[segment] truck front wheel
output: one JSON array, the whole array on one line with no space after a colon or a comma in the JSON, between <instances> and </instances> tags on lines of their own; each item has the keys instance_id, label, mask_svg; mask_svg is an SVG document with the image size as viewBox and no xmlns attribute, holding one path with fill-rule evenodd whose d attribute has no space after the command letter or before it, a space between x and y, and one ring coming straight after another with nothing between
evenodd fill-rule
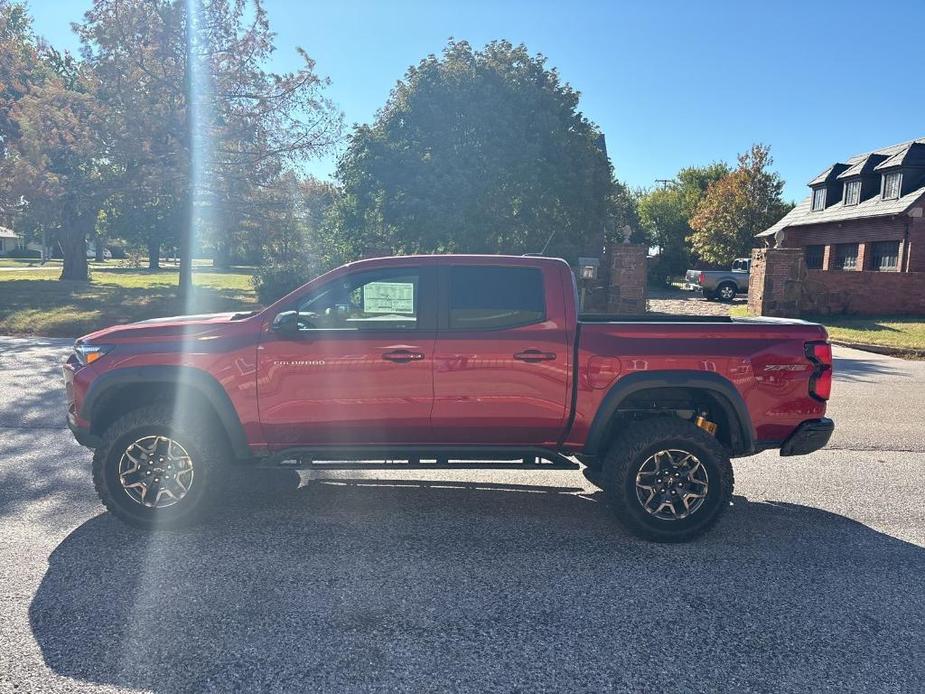
<instances>
[{"instance_id":1,"label":"truck front wheel","mask_svg":"<svg viewBox=\"0 0 925 694\"><path fill-rule=\"evenodd\" d=\"M603 462L603 485L618 519L633 533L645 539L660 542L681 542L690 540L704 533L717 522L730 503L733 489L733 473L728 454L716 439L690 422L670 417L659 417L639 422L616 441Z\"/></svg>"},{"instance_id":2,"label":"truck front wheel","mask_svg":"<svg viewBox=\"0 0 925 694\"><path fill-rule=\"evenodd\" d=\"M114 422L105 432L93 458L93 477L95 486L102 502L111 513L131 525L144 528L165 528L183 525L199 517L205 509L221 461L222 441L211 435L209 423L177 421L173 407L163 402L131 411Z\"/></svg>"}]
</instances>

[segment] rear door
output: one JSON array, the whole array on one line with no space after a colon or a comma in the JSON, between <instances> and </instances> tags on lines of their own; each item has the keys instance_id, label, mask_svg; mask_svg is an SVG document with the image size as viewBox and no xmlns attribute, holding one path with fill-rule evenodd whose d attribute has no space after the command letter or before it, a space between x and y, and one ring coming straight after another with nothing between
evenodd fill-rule
<instances>
[{"instance_id":1,"label":"rear door","mask_svg":"<svg viewBox=\"0 0 925 694\"><path fill-rule=\"evenodd\" d=\"M298 311L299 331L294 336L268 332L258 351L258 392L261 423L268 442L275 447L334 444L353 445L425 442L429 436L429 422L433 399L433 354L435 335L435 269L428 267L396 267L374 270L358 270L333 279L296 301L289 309Z\"/></svg>"},{"instance_id":2,"label":"rear door","mask_svg":"<svg viewBox=\"0 0 925 694\"><path fill-rule=\"evenodd\" d=\"M561 282L553 269L531 266L457 264L441 266L440 318L434 358L434 406L431 421L434 441L450 444L505 444L538 445L555 441L565 424L569 371L569 337L562 301L554 294L555 306L547 306L547 285L561 292Z\"/></svg>"}]
</instances>

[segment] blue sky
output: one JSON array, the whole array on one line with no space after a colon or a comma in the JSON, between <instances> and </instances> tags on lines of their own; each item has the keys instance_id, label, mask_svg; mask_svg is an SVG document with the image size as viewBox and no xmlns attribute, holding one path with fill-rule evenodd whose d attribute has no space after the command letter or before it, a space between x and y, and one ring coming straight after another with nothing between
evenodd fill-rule
<instances>
[{"instance_id":1,"label":"blue sky","mask_svg":"<svg viewBox=\"0 0 925 694\"><path fill-rule=\"evenodd\" d=\"M776 168L786 180L785 198L798 200L806 195L806 182L832 162L868 150L925 135L925 53L920 33L925 25L925 0L799 2L699 1L575 2L466 0L455 2L329 0L325 2L266 0L271 26L278 34L274 70L296 65L295 46L303 46L316 61L318 72L332 78L330 93L351 123L370 121L406 68L427 54L440 51L450 36L478 45L501 37L543 54L582 95L581 109L604 130L617 176L632 186L651 187L658 178L670 178L681 166L733 159L755 141L771 144ZM60 48L77 48L69 23L80 19L90 0L30 0L36 30ZM309 170L323 178L333 172L334 158L314 163Z\"/></svg>"}]
</instances>

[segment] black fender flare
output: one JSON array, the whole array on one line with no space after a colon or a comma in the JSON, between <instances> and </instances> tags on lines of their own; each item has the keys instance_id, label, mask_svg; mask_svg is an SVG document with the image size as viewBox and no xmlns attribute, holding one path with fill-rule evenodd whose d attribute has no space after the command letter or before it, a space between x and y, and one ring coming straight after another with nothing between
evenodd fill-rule
<instances>
[{"instance_id":1,"label":"black fender flare","mask_svg":"<svg viewBox=\"0 0 925 694\"><path fill-rule=\"evenodd\" d=\"M80 416L93 426L95 410L106 400L106 396L122 387L149 384L175 385L193 389L210 404L226 435L232 451L237 459L253 458L239 417L225 389L212 375L195 367L163 365L149 365L119 368L103 373L92 382L83 401Z\"/></svg>"},{"instance_id":2,"label":"black fender flare","mask_svg":"<svg viewBox=\"0 0 925 694\"><path fill-rule=\"evenodd\" d=\"M709 391L723 407L729 421L738 424L731 432L733 453L737 455L748 455L754 451L755 434L749 411L740 393L728 379L714 372L686 370L633 373L621 378L612 386L603 400L592 422L584 447L584 453L595 455L602 453L607 443L605 438L609 425L623 401L634 393L643 390L657 388L687 388Z\"/></svg>"}]
</instances>

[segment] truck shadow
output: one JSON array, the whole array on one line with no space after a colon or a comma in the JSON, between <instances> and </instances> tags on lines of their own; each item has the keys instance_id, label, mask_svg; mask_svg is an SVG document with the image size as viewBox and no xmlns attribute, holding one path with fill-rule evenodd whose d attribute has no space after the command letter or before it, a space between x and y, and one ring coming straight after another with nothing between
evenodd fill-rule
<instances>
[{"instance_id":1,"label":"truck shadow","mask_svg":"<svg viewBox=\"0 0 925 694\"><path fill-rule=\"evenodd\" d=\"M29 610L31 628L47 665L57 674L88 682L162 692L216 690L472 689L661 690L696 681L696 689L805 689L808 682L825 682L834 689L877 690L890 681L898 689L913 688L923 669L908 652L922 632L925 550L843 517L803 506L750 501L741 496L715 531L692 544L669 546L639 542L617 527L600 495L572 488L473 483L326 479L296 487L284 479L232 495L213 521L192 530L149 534L131 529L104 513L79 526L55 550Z\"/></svg>"},{"instance_id":2,"label":"truck shadow","mask_svg":"<svg viewBox=\"0 0 925 694\"><path fill-rule=\"evenodd\" d=\"M835 381L882 383L886 377L894 377L898 379L908 379L912 378L911 374L895 367L890 363L880 359L863 359L852 357L842 357L836 356L833 360L833 368Z\"/></svg>"}]
</instances>

